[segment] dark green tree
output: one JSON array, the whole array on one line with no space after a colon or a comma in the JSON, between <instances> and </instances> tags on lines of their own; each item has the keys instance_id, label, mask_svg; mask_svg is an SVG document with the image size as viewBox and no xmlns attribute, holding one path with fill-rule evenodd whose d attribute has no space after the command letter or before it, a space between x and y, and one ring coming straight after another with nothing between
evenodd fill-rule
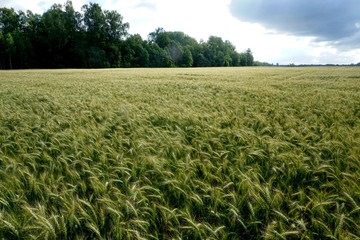
<instances>
[{"instance_id":1,"label":"dark green tree","mask_svg":"<svg viewBox=\"0 0 360 240\"><path fill-rule=\"evenodd\" d=\"M234 45L228 41L223 41L221 37L210 36L207 42L198 41L182 32L177 31L167 32L162 28L158 28L149 34L148 39L144 41L139 34L128 35L129 24L123 21L122 15L115 11L102 10L101 6L97 3L90 3L83 6L81 12L76 12L71 1L67 1L63 4L55 4L42 14L35 14L30 11L24 12L6 8L0 8L0 69L23 68L59 68L68 67L85 68L90 67L94 68L113 67L196 67L219 66L249 66L254 64L254 59L250 49L240 53L236 52Z\"/></svg>"},{"instance_id":2,"label":"dark green tree","mask_svg":"<svg viewBox=\"0 0 360 240\"><path fill-rule=\"evenodd\" d=\"M247 50L241 53L241 58L240 60L241 66L253 66L254 64L254 59L253 54L250 48L247 49Z\"/></svg>"},{"instance_id":3,"label":"dark green tree","mask_svg":"<svg viewBox=\"0 0 360 240\"><path fill-rule=\"evenodd\" d=\"M169 54L172 60L172 62L174 65L175 66L181 66L183 61L183 51L182 47L179 42L178 42L171 40L167 46L166 46L165 50L168 51Z\"/></svg>"},{"instance_id":4,"label":"dark green tree","mask_svg":"<svg viewBox=\"0 0 360 240\"><path fill-rule=\"evenodd\" d=\"M247 61L247 66L253 66L254 64L254 59L253 54L250 48L248 48L245 52L246 57Z\"/></svg>"},{"instance_id":5,"label":"dark green tree","mask_svg":"<svg viewBox=\"0 0 360 240\"><path fill-rule=\"evenodd\" d=\"M224 50L224 43L221 37L211 36L210 36L208 40L205 44L205 48L204 52L205 57L209 60L210 64L210 66L215 67L224 66L224 55L225 57Z\"/></svg>"},{"instance_id":6,"label":"dark green tree","mask_svg":"<svg viewBox=\"0 0 360 240\"><path fill-rule=\"evenodd\" d=\"M99 4L95 3L90 3L89 5L85 5L81 8L84 13L83 24L83 28L86 33L86 55L87 59L86 66L93 68L98 68L109 67L109 62L107 62L105 50L106 44L106 24L105 15L101 8Z\"/></svg>"},{"instance_id":7,"label":"dark green tree","mask_svg":"<svg viewBox=\"0 0 360 240\"><path fill-rule=\"evenodd\" d=\"M63 6L59 4L54 4L48 11L43 14L41 23L42 31L42 40L43 46L46 51L43 56L42 62L48 64L49 67L62 67L66 66L66 60L64 55L64 51L67 51L68 42L70 41L70 34L66 25L66 14L63 10Z\"/></svg>"},{"instance_id":8,"label":"dark green tree","mask_svg":"<svg viewBox=\"0 0 360 240\"><path fill-rule=\"evenodd\" d=\"M182 67L192 67L194 62L192 54L188 47L185 47L183 51Z\"/></svg>"},{"instance_id":9,"label":"dark green tree","mask_svg":"<svg viewBox=\"0 0 360 240\"><path fill-rule=\"evenodd\" d=\"M3 34L12 33L16 32L18 30L19 24L19 20L18 15L12 7L11 9L5 8L0 8L0 29Z\"/></svg>"},{"instance_id":10,"label":"dark green tree","mask_svg":"<svg viewBox=\"0 0 360 240\"><path fill-rule=\"evenodd\" d=\"M15 9L0 8L0 31L2 35L1 38L1 42L2 46L0 50L2 54L1 59L2 64L1 64L3 68L8 68L12 69L13 68L12 59L16 49L14 38L14 36L18 34L19 26L19 19L18 14L13 10Z\"/></svg>"},{"instance_id":11,"label":"dark green tree","mask_svg":"<svg viewBox=\"0 0 360 240\"><path fill-rule=\"evenodd\" d=\"M210 62L209 61L204 55L202 52L200 52L195 56L194 63L194 67L206 67L210 66Z\"/></svg>"},{"instance_id":12,"label":"dark green tree","mask_svg":"<svg viewBox=\"0 0 360 240\"><path fill-rule=\"evenodd\" d=\"M199 45L197 41L182 32L167 32L162 28L157 28L154 32L150 33L148 38L150 43L155 43L162 49L166 51L171 58L171 62L172 66L185 67L190 67L194 65L194 56L196 53L196 49L199 49Z\"/></svg>"},{"instance_id":13,"label":"dark green tree","mask_svg":"<svg viewBox=\"0 0 360 240\"><path fill-rule=\"evenodd\" d=\"M5 69L4 63L4 59L3 58L5 54L5 48L4 37L1 31L0 33L0 58L1 56L0 63L0 69Z\"/></svg>"},{"instance_id":14,"label":"dark green tree","mask_svg":"<svg viewBox=\"0 0 360 240\"><path fill-rule=\"evenodd\" d=\"M13 38L11 34L12 33L7 33L4 38L5 53L8 55L9 62L9 66L11 70L12 68L12 56L15 52L15 46Z\"/></svg>"},{"instance_id":15,"label":"dark green tree","mask_svg":"<svg viewBox=\"0 0 360 240\"><path fill-rule=\"evenodd\" d=\"M129 27L129 23L123 23L123 17L115 11L103 11L98 3L91 3L88 5L84 5L82 9L84 12L84 29L86 33L87 45L87 56L88 60L87 65L90 67L120 67L121 54L120 51L120 40L126 36Z\"/></svg>"},{"instance_id":16,"label":"dark green tree","mask_svg":"<svg viewBox=\"0 0 360 240\"><path fill-rule=\"evenodd\" d=\"M168 51L165 50L159 47L157 43L150 43L150 41L147 45L147 50L149 54L149 67L169 67L173 65L171 57Z\"/></svg>"},{"instance_id":17,"label":"dark green tree","mask_svg":"<svg viewBox=\"0 0 360 240\"><path fill-rule=\"evenodd\" d=\"M141 36L138 34L134 34L136 35L132 35L125 40L122 44L121 50L122 56L121 62L122 62L121 66L124 67L148 67L150 63L149 56L149 54L146 48L146 42L142 40Z\"/></svg>"},{"instance_id":18,"label":"dark green tree","mask_svg":"<svg viewBox=\"0 0 360 240\"><path fill-rule=\"evenodd\" d=\"M110 63L110 67L121 67L121 54L120 49L122 40L128 35L129 23L123 23L123 18L118 12L114 11L105 11L105 20L106 26L105 24L106 38L106 46L105 51L108 58L108 62Z\"/></svg>"},{"instance_id":19,"label":"dark green tree","mask_svg":"<svg viewBox=\"0 0 360 240\"><path fill-rule=\"evenodd\" d=\"M123 18L122 15L115 11L105 11L105 29L108 39L112 42L117 42L117 41L122 39L127 36L129 27L130 27L129 23L123 22Z\"/></svg>"}]
</instances>

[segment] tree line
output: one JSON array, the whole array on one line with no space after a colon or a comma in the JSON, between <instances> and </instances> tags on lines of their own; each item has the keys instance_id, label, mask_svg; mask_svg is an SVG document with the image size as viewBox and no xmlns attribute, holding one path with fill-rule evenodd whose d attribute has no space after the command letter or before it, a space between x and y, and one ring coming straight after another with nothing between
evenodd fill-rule
<instances>
[{"instance_id":1,"label":"tree line","mask_svg":"<svg viewBox=\"0 0 360 240\"><path fill-rule=\"evenodd\" d=\"M90 3L83 6L80 12L75 11L71 0L64 4L55 4L48 10L42 14L35 14L29 10L25 12L21 11L16 12L13 8L0 8L0 69L41 68L105 68L128 67L204 67L227 66L254 66L254 57L250 49L240 53L236 51L235 46L229 41L225 41L220 37L212 36L206 41L198 41L182 32L170 32L160 28L149 34L145 41L139 34L130 35L128 31L130 26L117 11L103 10L98 3Z\"/></svg>"}]
</instances>

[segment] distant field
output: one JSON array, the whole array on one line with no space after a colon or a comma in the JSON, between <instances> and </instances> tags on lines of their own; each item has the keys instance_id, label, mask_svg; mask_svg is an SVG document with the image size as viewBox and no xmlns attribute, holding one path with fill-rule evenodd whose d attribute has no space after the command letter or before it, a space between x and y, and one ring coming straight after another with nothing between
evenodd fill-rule
<instances>
[{"instance_id":1,"label":"distant field","mask_svg":"<svg viewBox=\"0 0 360 240\"><path fill-rule=\"evenodd\" d=\"M70 70L0 71L0 239L320 239L360 239L360 67L254 68Z\"/></svg>"}]
</instances>

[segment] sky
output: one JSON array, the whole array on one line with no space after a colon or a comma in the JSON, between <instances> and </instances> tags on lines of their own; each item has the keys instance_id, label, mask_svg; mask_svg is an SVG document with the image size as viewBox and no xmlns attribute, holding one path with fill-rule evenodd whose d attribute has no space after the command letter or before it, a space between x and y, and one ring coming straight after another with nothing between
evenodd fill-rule
<instances>
[{"instance_id":1,"label":"sky","mask_svg":"<svg viewBox=\"0 0 360 240\"><path fill-rule=\"evenodd\" d=\"M160 27L168 31L181 31L199 41L202 40L206 41L211 35L220 37L224 40L228 40L235 45L238 52L245 51L248 47L252 50L255 60L272 63L287 64L291 63L300 64L347 64L360 62L360 0L355 0L92 0L91 2L100 4L103 10L115 10L123 16L125 22L130 24L129 34L139 33L146 40L149 33ZM14 8L16 10L30 10L36 13L42 13L50 8L55 3L65 4L66 0L0 0L0 7ZM81 6L88 4L89 0L72 0L75 10L81 11Z\"/></svg>"}]
</instances>

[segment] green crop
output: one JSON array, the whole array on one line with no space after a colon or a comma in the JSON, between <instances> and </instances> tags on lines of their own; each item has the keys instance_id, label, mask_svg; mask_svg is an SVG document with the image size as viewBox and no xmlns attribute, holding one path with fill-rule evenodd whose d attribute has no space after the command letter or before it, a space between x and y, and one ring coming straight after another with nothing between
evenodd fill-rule
<instances>
[{"instance_id":1,"label":"green crop","mask_svg":"<svg viewBox=\"0 0 360 240\"><path fill-rule=\"evenodd\" d=\"M0 239L359 239L360 234L360 72L358 67L316 67L310 68L246 68L55 70L5 71L0 72Z\"/></svg>"}]
</instances>

